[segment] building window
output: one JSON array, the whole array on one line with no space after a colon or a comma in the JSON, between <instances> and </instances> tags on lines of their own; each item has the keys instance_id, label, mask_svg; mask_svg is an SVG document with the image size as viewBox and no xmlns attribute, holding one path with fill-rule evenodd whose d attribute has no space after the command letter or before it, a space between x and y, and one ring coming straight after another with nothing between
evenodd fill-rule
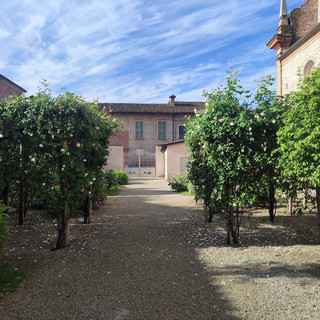
<instances>
[{"instance_id":1,"label":"building window","mask_svg":"<svg viewBox=\"0 0 320 320\"><path fill-rule=\"evenodd\" d=\"M179 140L183 140L184 139L186 130L185 131L185 126L179 126Z\"/></svg>"},{"instance_id":2,"label":"building window","mask_svg":"<svg viewBox=\"0 0 320 320\"><path fill-rule=\"evenodd\" d=\"M158 123L158 140L164 140L168 139L166 137L166 122L160 121Z\"/></svg>"},{"instance_id":3,"label":"building window","mask_svg":"<svg viewBox=\"0 0 320 320\"><path fill-rule=\"evenodd\" d=\"M144 139L144 130L143 121L136 121L135 124L135 139L139 139L140 140Z\"/></svg>"},{"instance_id":4,"label":"building window","mask_svg":"<svg viewBox=\"0 0 320 320\"><path fill-rule=\"evenodd\" d=\"M311 60L309 60L305 66L304 69L304 77L308 77L314 66L314 62Z\"/></svg>"}]
</instances>

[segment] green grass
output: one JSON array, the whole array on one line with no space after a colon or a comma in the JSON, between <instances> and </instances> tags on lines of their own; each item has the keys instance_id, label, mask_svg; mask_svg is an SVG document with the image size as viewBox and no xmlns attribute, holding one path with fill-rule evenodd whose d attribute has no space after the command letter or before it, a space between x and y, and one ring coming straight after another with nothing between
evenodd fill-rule
<instances>
[{"instance_id":1,"label":"green grass","mask_svg":"<svg viewBox=\"0 0 320 320\"><path fill-rule=\"evenodd\" d=\"M184 191L180 193L181 195L194 196L194 193L192 193L188 191Z\"/></svg>"},{"instance_id":2,"label":"green grass","mask_svg":"<svg viewBox=\"0 0 320 320\"><path fill-rule=\"evenodd\" d=\"M116 196L120 194L123 188L125 188L125 186L121 185L122 186L118 186L110 188L107 192L107 196Z\"/></svg>"},{"instance_id":3,"label":"green grass","mask_svg":"<svg viewBox=\"0 0 320 320\"><path fill-rule=\"evenodd\" d=\"M0 267L0 299L3 298L7 297L8 293L13 291L17 289L22 281L24 280L26 276L26 272L22 270L18 270L6 267Z\"/></svg>"}]
</instances>

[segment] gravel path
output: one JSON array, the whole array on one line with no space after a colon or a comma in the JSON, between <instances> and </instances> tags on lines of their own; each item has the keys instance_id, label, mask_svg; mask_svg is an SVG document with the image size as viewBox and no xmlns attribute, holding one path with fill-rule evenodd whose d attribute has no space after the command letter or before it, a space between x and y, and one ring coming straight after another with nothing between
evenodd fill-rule
<instances>
[{"instance_id":1,"label":"gravel path","mask_svg":"<svg viewBox=\"0 0 320 320\"><path fill-rule=\"evenodd\" d=\"M295 235L288 237L288 232L280 225L261 224L260 228L265 237L252 233L249 224L244 231L244 246L234 248L225 246L224 222L217 217L212 225L202 223L201 208L195 204L192 197L182 196L170 191L166 182L162 180L132 180L119 196L109 198L103 209L98 211L92 224L84 225L75 220L72 226L72 246L61 251L48 251L56 236L53 228L44 219L37 222L34 231L26 226L13 228L8 244L1 257L5 263L18 267L27 265L32 271L20 290L0 301L0 320L23 319L38 320L55 319L63 320L74 319L146 320L201 319L211 320L218 319L278 319L320 319L320 247L312 244L312 239L307 243Z\"/></svg>"}]
</instances>

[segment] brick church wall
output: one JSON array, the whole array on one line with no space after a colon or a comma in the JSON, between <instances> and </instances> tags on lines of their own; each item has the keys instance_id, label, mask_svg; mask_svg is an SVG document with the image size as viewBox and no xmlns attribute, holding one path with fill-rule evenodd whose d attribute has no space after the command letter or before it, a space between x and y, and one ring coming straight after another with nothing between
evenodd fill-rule
<instances>
[{"instance_id":1,"label":"brick church wall","mask_svg":"<svg viewBox=\"0 0 320 320\"><path fill-rule=\"evenodd\" d=\"M299 9L294 12L297 16L297 31L296 29L297 37L299 38L303 36L307 33L317 25L319 21L318 12L319 0L307 0Z\"/></svg>"}]
</instances>

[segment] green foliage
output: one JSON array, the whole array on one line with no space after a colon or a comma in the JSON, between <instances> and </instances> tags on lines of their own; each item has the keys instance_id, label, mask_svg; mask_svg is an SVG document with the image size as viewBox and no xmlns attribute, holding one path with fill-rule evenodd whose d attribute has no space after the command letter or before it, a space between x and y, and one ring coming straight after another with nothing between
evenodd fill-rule
<instances>
[{"instance_id":1,"label":"green foliage","mask_svg":"<svg viewBox=\"0 0 320 320\"><path fill-rule=\"evenodd\" d=\"M279 155L279 168L282 172L282 176L291 190L295 192L300 189L311 188L316 188L316 199L318 218L318 240L320 243L320 143L319 145L320 134L320 67L311 72L309 76L301 79L298 87L298 91L292 93L286 97L291 107L284 116L284 126L278 131L278 139L279 147L277 151ZM303 212L299 208L297 213Z\"/></svg>"},{"instance_id":2,"label":"green foliage","mask_svg":"<svg viewBox=\"0 0 320 320\"><path fill-rule=\"evenodd\" d=\"M0 267L0 299L3 298L7 297L9 293L10 292L14 291L25 278L26 274L24 270L18 270L10 268L4 267Z\"/></svg>"},{"instance_id":3,"label":"green foliage","mask_svg":"<svg viewBox=\"0 0 320 320\"><path fill-rule=\"evenodd\" d=\"M117 187L113 187L108 190L107 193L108 196L116 196L120 194L122 190L122 188L125 188L122 186L115 186Z\"/></svg>"},{"instance_id":4,"label":"green foliage","mask_svg":"<svg viewBox=\"0 0 320 320\"><path fill-rule=\"evenodd\" d=\"M8 230L9 232L9 227L7 219L8 216L5 213L7 207L2 204L0 204L0 250L2 249L5 243L5 240L7 236Z\"/></svg>"},{"instance_id":5,"label":"green foliage","mask_svg":"<svg viewBox=\"0 0 320 320\"><path fill-rule=\"evenodd\" d=\"M128 184L129 178L127 174L124 172L111 169L104 172L103 182L104 186L106 186L107 189L121 185L125 185Z\"/></svg>"},{"instance_id":6,"label":"green foliage","mask_svg":"<svg viewBox=\"0 0 320 320\"><path fill-rule=\"evenodd\" d=\"M100 209L102 206L107 197L107 190L104 184L104 174L105 174L103 170L100 171L100 172L96 174L96 178L93 182L92 189L92 205L93 209Z\"/></svg>"},{"instance_id":7,"label":"green foliage","mask_svg":"<svg viewBox=\"0 0 320 320\"><path fill-rule=\"evenodd\" d=\"M116 171L112 169L105 171L104 174L103 182L107 189L110 189L111 187L119 185L119 182L117 176Z\"/></svg>"},{"instance_id":8,"label":"green foliage","mask_svg":"<svg viewBox=\"0 0 320 320\"><path fill-rule=\"evenodd\" d=\"M238 215L240 207L251 206L261 201L261 190L265 190L268 185L274 185L276 180L276 168L277 158L272 154L277 145L276 138L276 133L280 124L278 120L283 112L283 105L278 103L274 92L268 88L272 85L273 79L269 77L262 78L258 83L256 95L252 98L250 93L243 90L239 80L235 77L236 73L229 71L227 75L227 82L225 87L220 86L211 93L203 93L207 99L205 108L195 112L196 117L187 119L186 132L186 140L191 156L191 161L189 169L189 180L195 186L195 199L203 199L205 204L209 207L210 214L224 212L228 213L228 226L233 228L231 232L236 243L237 241L236 234L239 230L239 225L234 225L233 211ZM249 105L254 105L257 109L249 109Z\"/></svg>"},{"instance_id":9,"label":"green foliage","mask_svg":"<svg viewBox=\"0 0 320 320\"><path fill-rule=\"evenodd\" d=\"M129 177L128 176L125 172L121 171L115 171L117 180L119 185L127 185L129 181Z\"/></svg>"},{"instance_id":10,"label":"green foliage","mask_svg":"<svg viewBox=\"0 0 320 320\"><path fill-rule=\"evenodd\" d=\"M27 203L26 198L28 189L29 205L44 205L51 213L58 223L58 229L65 230L61 224L66 224L69 219L81 211L84 203L88 203L101 192L102 182L98 183L101 171L106 162L110 137L120 129L119 122L105 112L100 110L95 103L88 103L80 97L68 92L64 92L57 97L53 97L49 90L41 91L32 99L21 96L15 99L0 103L0 176L0 190L12 185L19 199L19 212L21 207Z\"/></svg>"},{"instance_id":11,"label":"green foliage","mask_svg":"<svg viewBox=\"0 0 320 320\"><path fill-rule=\"evenodd\" d=\"M188 191L188 180L186 175L178 175L173 181L169 182L169 186L175 191L178 192Z\"/></svg>"},{"instance_id":12,"label":"green foliage","mask_svg":"<svg viewBox=\"0 0 320 320\"><path fill-rule=\"evenodd\" d=\"M194 193L193 193L189 191L184 191L179 194L189 196L194 196Z\"/></svg>"},{"instance_id":13,"label":"green foliage","mask_svg":"<svg viewBox=\"0 0 320 320\"><path fill-rule=\"evenodd\" d=\"M319 145L320 132L320 68L311 72L310 76L303 79L300 83L297 91L290 94L287 98L288 103L293 107L284 115L284 126L278 131L278 137L279 149L277 150L280 156L279 163L279 167L282 173L283 178L291 181L298 182L297 188L302 186L309 185L313 187L320 186L320 143Z\"/></svg>"}]
</instances>

